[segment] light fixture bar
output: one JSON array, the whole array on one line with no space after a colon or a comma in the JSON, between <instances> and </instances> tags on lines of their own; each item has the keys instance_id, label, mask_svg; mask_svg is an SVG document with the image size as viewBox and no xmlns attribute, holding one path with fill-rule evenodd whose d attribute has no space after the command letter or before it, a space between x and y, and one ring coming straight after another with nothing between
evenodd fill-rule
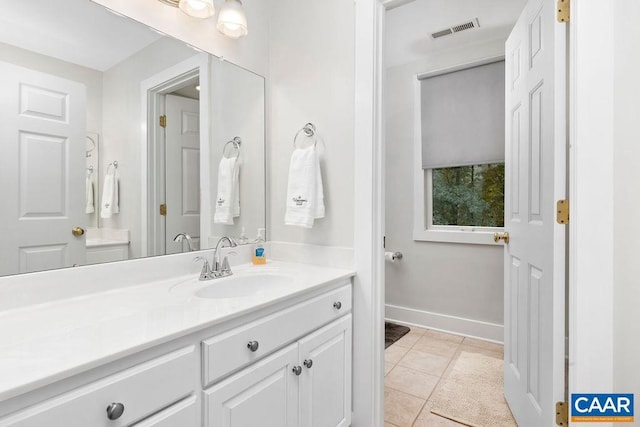
<instances>
[{"instance_id":1,"label":"light fixture bar","mask_svg":"<svg viewBox=\"0 0 640 427\"><path fill-rule=\"evenodd\" d=\"M178 7L179 3L179 0L158 0L163 3L174 7Z\"/></svg>"}]
</instances>

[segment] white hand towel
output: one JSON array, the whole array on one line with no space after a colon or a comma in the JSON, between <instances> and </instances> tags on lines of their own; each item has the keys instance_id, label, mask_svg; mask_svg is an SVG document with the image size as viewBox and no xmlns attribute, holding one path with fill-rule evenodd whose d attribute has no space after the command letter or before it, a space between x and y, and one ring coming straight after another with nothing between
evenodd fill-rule
<instances>
[{"instance_id":1,"label":"white hand towel","mask_svg":"<svg viewBox=\"0 0 640 427\"><path fill-rule=\"evenodd\" d=\"M287 201L285 217L285 224L308 228L312 228L314 223L314 219L323 218L325 214L323 187L320 168L319 158L314 145L303 149L295 149L292 155L290 163L287 196Z\"/></svg>"},{"instance_id":2,"label":"white hand towel","mask_svg":"<svg viewBox=\"0 0 640 427\"><path fill-rule=\"evenodd\" d=\"M112 173L106 173L103 187L101 209L100 216L103 218L109 218L114 214L119 214L119 183L118 185L119 178L117 170L116 168Z\"/></svg>"},{"instance_id":3,"label":"white hand towel","mask_svg":"<svg viewBox=\"0 0 640 427\"><path fill-rule=\"evenodd\" d=\"M233 218L240 216L239 187L239 163L237 158L227 158L223 156L219 164L218 171L217 194L215 203L216 207L214 218L214 223L229 224L233 224Z\"/></svg>"},{"instance_id":4,"label":"white hand towel","mask_svg":"<svg viewBox=\"0 0 640 427\"><path fill-rule=\"evenodd\" d=\"M86 206L85 211L88 215L95 212L94 201L94 189L92 175L87 173L85 183L85 190Z\"/></svg>"}]
</instances>

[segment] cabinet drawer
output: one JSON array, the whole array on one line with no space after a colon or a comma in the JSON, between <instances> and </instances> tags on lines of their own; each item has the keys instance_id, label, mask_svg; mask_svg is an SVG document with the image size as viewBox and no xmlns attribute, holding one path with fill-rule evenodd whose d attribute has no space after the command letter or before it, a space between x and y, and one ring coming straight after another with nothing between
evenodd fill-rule
<instances>
[{"instance_id":1,"label":"cabinet drawer","mask_svg":"<svg viewBox=\"0 0 640 427\"><path fill-rule=\"evenodd\" d=\"M200 418L198 409L196 396L192 396L180 402L179 402L143 421L134 425L133 427L175 427L182 426L187 427L200 425Z\"/></svg>"},{"instance_id":2,"label":"cabinet drawer","mask_svg":"<svg viewBox=\"0 0 640 427\"><path fill-rule=\"evenodd\" d=\"M121 427L142 419L194 392L197 364L195 346L189 346L133 367L26 409L8 417L0 420L0 427L10 426L31 427L53 426L76 427ZM107 407L114 402L124 404L124 411L120 417L115 420L108 420L107 415Z\"/></svg>"},{"instance_id":3,"label":"cabinet drawer","mask_svg":"<svg viewBox=\"0 0 640 427\"><path fill-rule=\"evenodd\" d=\"M295 340L305 334L343 315L351 310L351 286L345 286L301 303L248 324L203 341L202 345L203 357L203 383L205 387L228 374L259 359L287 343ZM257 343L257 348L254 352L247 346L251 342Z\"/></svg>"}]
</instances>

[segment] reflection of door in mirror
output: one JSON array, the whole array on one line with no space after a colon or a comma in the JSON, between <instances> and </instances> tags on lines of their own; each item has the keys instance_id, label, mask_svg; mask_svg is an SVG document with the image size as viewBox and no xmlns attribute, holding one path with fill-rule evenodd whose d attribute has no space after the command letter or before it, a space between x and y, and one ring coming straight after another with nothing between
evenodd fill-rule
<instances>
[{"instance_id":1,"label":"reflection of door in mirror","mask_svg":"<svg viewBox=\"0 0 640 427\"><path fill-rule=\"evenodd\" d=\"M180 233L185 233L191 237L194 251L199 249L200 217L200 145L199 118L199 100L186 97L191 95L182 91L175 95L166 95L165 102L166 111L165 146L166 154L165 158L166 190L165 253L169 254L182 252L188 250L187 243L183 241L176 242L173 238Z\"/></svg>"},{"instance_id":2,"label":"reflection of door in mirror","mask_svg":"<svg viewBox=\"0 0 640 427\"><path fill-rule=\"evenodd\" d=\"M0 129L0 183L18 183L7 187L3 193L3 207L0 211L0 221L4 230L0 253L0 275L29 272L82 264L85 257L85 244L84 231L86 227L84 179L85 167L85 87L79 83L0 61L0 91L3 95L0 109L3 125Z\"/></svg>"}]
</instances>

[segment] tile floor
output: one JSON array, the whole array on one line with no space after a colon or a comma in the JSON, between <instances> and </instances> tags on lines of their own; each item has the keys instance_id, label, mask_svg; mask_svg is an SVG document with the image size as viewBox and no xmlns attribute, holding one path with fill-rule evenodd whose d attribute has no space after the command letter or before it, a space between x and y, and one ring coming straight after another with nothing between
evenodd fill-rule
<instances>
[{"instance_id":1,"label":"tile floor","mask_svg":"<svg viewBox=\"0 0 640 427\"><path fill-rule=\"evenodd\" d=\"M460 424L430 413L430 395L442 377L446 377L461 351L480 353L492 357L503 359L503 346L487 342L429 330L412 327L409 333L385 350L385 427L437 427L462 426Z\"/></svg>"}]
</instances>

